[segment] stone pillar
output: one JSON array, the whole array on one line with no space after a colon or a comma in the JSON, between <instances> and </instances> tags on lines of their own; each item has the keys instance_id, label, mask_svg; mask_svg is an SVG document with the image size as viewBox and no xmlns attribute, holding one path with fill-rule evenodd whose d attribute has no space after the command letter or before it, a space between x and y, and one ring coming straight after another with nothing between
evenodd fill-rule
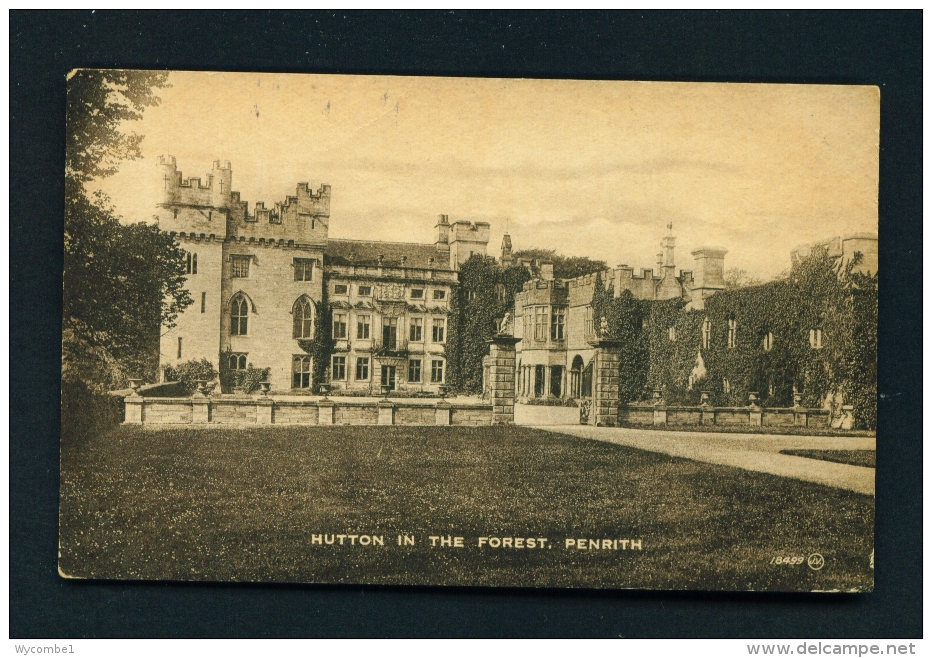
<instances>
[{"instance_id":1,"label":"stone pillar","mask_svg":"<svg viewBox=\"0 0 932 658\"><path fill-rule=\"evenodd\" d=\"M144 399L134 392L124 398L124 424L141 424L143 421L143 409Z\"/></svg>"},{"instance_id":2,"label":"stone pillar","mask_svg":"<svg viewBox=\"0 0 932 658\"><path fill-rule=\"evenodd\" d=\"M197 424L207 424L210 420L210 402L209 398L195 394L191 400L193 408L192 411L192 423Z\"/></svg>"},{"instance_id":3,"label":"stone pillar","mask_svg":"<svg viewBox=\"0 0 932 658\"><path fill-rule=\"evenodd\" d=\"M435 424L439 426L447 426L451 424L451 404L445 400L441 399L437 404L435 410Z\"/></svg>"},{"instance_id":4,"label":"stone pillar","mask_svg":"<svg viewBox=\"0 0 932 658\"><path fill-rule=\"evenodd\" d=\"M382 400L378 402L378 425L394 425L394 404L387 400Z\"/></svg>"},{"instance_id":5,"label":"stone pillar","mask_svg":"<svg viewBox=\"0 0 932 658\"><path fill-rule=\"evenodd\" d=\"M592 419L597 426L615 426L618 420L619 384L619 361L620 343L614 340L604 339L598 339L589 343L595 348L593 371L593 402Z\"/></svg>"},{"instance_id":6,"label":"stone pillar","mask_svg":"<svg viewBox=\"0 0 932 658\"><path fill-rule=\"evenodd\" d=\"M522 339L509 336L497 336L489 341L490 349L489 357L491 386L491 399L493 407L492 421L493 425L514 423L515 385L515 368L516 354L515 345Z\"/></svg>"},{"instance_id":7,"label":"stone pillar","mask_svg":"<svg viewBox=\"0 0 932 658\"><path fill-rule=\"evenodd\" d=\"M653 425L666 425L668 419L666 406L655 406L653 409Z\"/></svg>"},{"instance_id":8,"label":"stone pillar","mask_svg":"<svg viewBox=\"0 0 932 658\"><path fill-rule=\"evenodd\" d=\"M264 425L270 425L273 421L273 408L274 404L272 400L266 397L261 397L256 400L257 407L256 412L257 424Z\"/></svg>"},{"instance_id":9,"label":"stone pillar","mask_svg":"<svg viewBox=\"0 0 932 658\"><path fill-rule=\"evenodd\" d=\"M804 427L808 425L808 413L807 409L803 408L794 408L794 425Z\"/></svg>"},{"instance_id":10,"label":"stone pillar","mask_svg":"<svg viewBox=\"0 0 932 658\"><path fill-rule=\"evenodd\" d=\"M715 421L714 409L710 403L710 393L706 391L701 391L700 416L700 423L703 425L714 425Z\"/></svg>"},{"instance_id":11,"label":"stone pillar","mask_svg":"<svg viewBox=\"0 0 932 658\"><path fill-rule=\"evenodd\" d=\"M323 425L332 426L334 423L334 402L325 398L318 401L318 424Z\"/></svg>"}]
</instances>

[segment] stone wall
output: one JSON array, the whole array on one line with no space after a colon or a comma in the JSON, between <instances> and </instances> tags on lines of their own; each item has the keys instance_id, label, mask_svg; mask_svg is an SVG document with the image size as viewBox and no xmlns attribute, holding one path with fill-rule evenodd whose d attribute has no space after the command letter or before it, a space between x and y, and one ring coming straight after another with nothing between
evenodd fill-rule
<instances>
[{"instance_id":1,"label":"stone wall","mask_svg":"<svg viewBox=\"0 0 932 658\"><path fill-rule=\"evenodd\" d=\"M669 406L661 405L620 405L619 410L619 421L642 425L712 425L777 427L784 426L813 427L828 427L830 419L829 410L797 407L793 408L726 407L699 406L695 407Z\"/></svg>"},{"instance_id":2,"label":"stone wall","mask_svg":"<svg viewBox=\"0 0 932 658\"><path fill-rule=\"evenodd\" d=\"M138 395L124 397L125 407L124 424L143 425L268 425L385 425L428 426L432 425L487 426L492 424L493 408L490 404L453 403L443 400L425 403L389 400L350 401L337 399L327 400L283 400L259 396L253 398L231 397L146 398Z\"/></svg>"}]
</instances>

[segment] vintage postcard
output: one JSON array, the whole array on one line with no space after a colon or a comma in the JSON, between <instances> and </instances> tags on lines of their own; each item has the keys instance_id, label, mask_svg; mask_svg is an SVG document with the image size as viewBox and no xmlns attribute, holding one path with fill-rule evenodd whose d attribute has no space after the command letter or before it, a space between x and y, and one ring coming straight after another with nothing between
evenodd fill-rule
<instances>
[{"instance_id":1,"label":"vintage postcard","mask_svg":"<svg viewBox=\"0 0 932 658\"><path fill-rule=\"evenodd\" d=\"M872 590L877 372L879 90L856 86L397 77L75 69L68 78L59 571L66 578L586 588L862 592Z\"/></svg>"}]
</instances>

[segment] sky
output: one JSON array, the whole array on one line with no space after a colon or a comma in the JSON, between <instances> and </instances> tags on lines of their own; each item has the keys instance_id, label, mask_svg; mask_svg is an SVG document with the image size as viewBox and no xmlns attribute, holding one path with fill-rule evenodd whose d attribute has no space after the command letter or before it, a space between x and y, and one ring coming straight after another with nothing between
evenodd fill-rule
<instances>
[{"instance_id":1,"label":"sky","mask_svg":"<svg viewBox=\"0 0 932 658\"><path fill-rule=\"evenodd\" d=\"M270 205L294 194L297 182L332 185L330 237L433 243L437 216L491 223L490 255L498 255L506 225L516 250L534 247L651 269L670 221L677 240L676 265L692 270L691 250L705 246L727 247L726 268L739 268L766 279L788 269L790 251L798 245L852 232L877 232L879 89L861 86L736 84L314 75L250 73L171 72L170 87L158 91L162 104L147 109L142 120L126 124L126 129L143 135L143 159L121 163L119 173L97 183L126 221L151 221L162 182L157 166L159 155L174 155L184 176L206 178L215 159L232 162L234 187L253 209L257 200Z\"/></svg>"}]
</instances>

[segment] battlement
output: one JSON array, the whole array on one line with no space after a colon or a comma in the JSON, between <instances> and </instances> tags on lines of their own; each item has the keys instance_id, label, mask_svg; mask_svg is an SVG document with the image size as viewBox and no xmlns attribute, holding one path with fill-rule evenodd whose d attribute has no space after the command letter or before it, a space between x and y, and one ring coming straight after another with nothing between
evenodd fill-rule
<instances>
[{"instance_id":1,"label":"battlement","mask_svg":"<svg viewBox=\"0 0 932 658\"><path fill-rule=\"evenodd\" d=\"M831 257L839 258L843 266L848 264L857 252L861 254L861 259L854 271L863 273L868 272L876 273L878 269L878 258L877 235L873 233L856 233L830 238L814 243L799 246L791 251L791 260L793 264L808 256L816 249L822 249Z\"/></svg>"},{"instance_id":2,"label":"battlement","mask_svg":"<svg viewBox=\"0 0 932 658\"><path fill-rule=\"evenodd\" d=\"M159 157L162 189L159 218L160 227L164 230L186 231L220 227L228 237L235 239L294 240L302 244L324 244L327 239L330 210L331 186L322 184L316 191L306 182L297 183L295 194L287 196L283 202L277 202L268 207L261 201L255 203L254 211L250 214L247 202L242 199L240 193L232 191L232 167L229 161L213 160L211 172L205 178L195 177L184 178L173 155Z\"/></svg>"},{"instance_id":3,"label":"battlement","mask_svg":"<svg viewBox=\"0 0 932 658\"><path fill-rule=\"evenodd\" d=\"M232 193L232 169L229 162L214 161L212 171L203 178L195 176L184 178L182 171L178 170L175 156L159 156L159 167L161 171L162 194L161 205L168 207L189 207L219 209L229 209Z\"/></svg>"},{"instance_id":4,"label":"battlement","mask_svg":"<svg viewBox=\"0 0 932 658\"><path fill-rule=\"evenodd\" d=\"M548 280L539 278L535 278L524 283L522 289L524 291L537 290L554 290L552 289L567 290L571 282L558 279L554 279Z\"/></svg>"},{"instance_id":5,"label":"battlement","mask_svg":"<svg viewBox=\"0 0 932 658\"><path fill-rule=\"evenodd\" d=\"M634 274L634 268L626 265L619 265L615 272L616 272L615 277L619 280L645 280L658 281L662 279L662 274L654 274L654 270L651 268L642 268L640 274Z\"/></svg>"},{"instance_id":6,"label":"battlement","mask_svg":"<svg viewBox=\"0 0 932 658\"><path fill-rule=\"evenodd\" d=\"M450 241L462 241L488 243L490 236L490 224L487 222L472 222L459 220L450 224Z\"/></svg>"},{"instance_id":7,"label":"battlement","mask_svg":"<svg viewBox=\"0 0 932 658\"><path fill-rule=\"evenodd\" d=\"M331 186L324 184L320 186L315 194L308 182L302 182L297 184L297 192L295 197L287 197L286 202L293 202L297 203L300 198L312 198L319 199L325 197L329 197L331 192Z\"/></svg>"}]
</instances>

